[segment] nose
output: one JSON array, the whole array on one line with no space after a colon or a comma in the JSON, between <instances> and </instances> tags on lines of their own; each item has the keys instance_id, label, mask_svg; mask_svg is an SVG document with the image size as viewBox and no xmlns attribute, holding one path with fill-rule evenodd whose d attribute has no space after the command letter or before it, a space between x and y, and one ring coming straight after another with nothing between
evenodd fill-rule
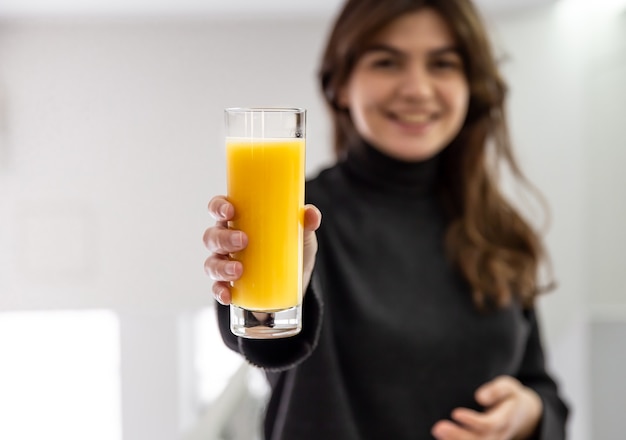
<instances>
[{"instance_id":1,"label":"nose","mask_svg":"<svg viewBox=\"0 0 626 440\"><path fill-rule=\"evenodd\" d=\"M426 67L416 63L409 66L407 66L400 79L398 90L399 94L405 99L418 100L426 99L432 96L434 90L434 86L431 75Z\"/></svg>"}]
</instances>

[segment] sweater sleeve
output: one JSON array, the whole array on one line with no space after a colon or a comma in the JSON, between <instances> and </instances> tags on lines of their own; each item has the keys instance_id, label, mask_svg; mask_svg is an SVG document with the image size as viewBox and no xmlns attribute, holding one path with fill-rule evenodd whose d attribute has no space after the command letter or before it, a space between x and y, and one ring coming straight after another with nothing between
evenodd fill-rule
<instances>
[{"instance_id":1,"label":"sweater sleeve","mask_svg":"<svg viewBox=\"0 0 626 440\"><path fill-rule=\"evenodd\" d=\"M266 339L249 339L235 336L230 330L230 324L229 307L217 304L218 323L222 338L229 348L243 355L246 360L251 364L269 371L277 372L289 369L304 361L313 351L317 345L321 329L323 309L323 305L315 275L315 273L304 297L302 313L302 329L299 334L291 337L270 340Z\"/></svg>"},{"instance_id":2,"label":"sweater sleeve","mask_svg":"<svg viewBox=\"0 0 626 440\"><path fill-rule=\"evenodd\" d=\"M559 395L557 385L546 370L545 361L536 314L532 310L526 312L530 327L530 331L527 342L526 349L520 370L517 376L521 383L537 392L543 402L543 411L541 420L532 440L563 440L567 437L565 427L569 412L568 407Z\"/></svg>"}]
</instances>

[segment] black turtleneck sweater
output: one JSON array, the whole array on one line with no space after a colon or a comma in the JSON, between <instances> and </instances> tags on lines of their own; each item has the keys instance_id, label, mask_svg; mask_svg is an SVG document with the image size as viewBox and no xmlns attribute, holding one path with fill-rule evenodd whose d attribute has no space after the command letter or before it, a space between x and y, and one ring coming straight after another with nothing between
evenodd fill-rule
<instances>
[{"instance_id":1,"label":"black turtleneck sweater","mask_svg":"<svg viewBox=\"0 0 626 440\"><path fill-rule=\"evenodd\" d=\"M564 427L568 412L544 366L544 359L535 313L515 305L489 313L477 311L472 301L469 287L447 260L443 245L446 220L435 190L439 158L417 163L399 162L366 145L348 155L347 159L306 183L307 203L314 203L324 215L318 234L319 249L314 274L303 304L303 330L298 336L277 340L238 339L229 332L228 307L218 306L220 329L227 345L245 356L250 363L265 369L273 391L266 411L265 430L266 440L294 440L433 439L429 431L437 421L449 418L452 410L459 407L479 408L473 397L476 388L500 375L512 375L541 395L544 409L537 440L564 440Z\"/></svg>"}]
</instances>

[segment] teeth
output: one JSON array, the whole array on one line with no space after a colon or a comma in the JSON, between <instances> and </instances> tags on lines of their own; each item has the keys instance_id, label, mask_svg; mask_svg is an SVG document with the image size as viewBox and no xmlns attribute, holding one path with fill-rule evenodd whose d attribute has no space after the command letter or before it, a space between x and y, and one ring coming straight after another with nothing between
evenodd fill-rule
<instances>
[{"instance_id":1,"label":"teeth","mask_svg":"<svg viewBox=\"0 0 626 440\"><path fill-rule=\"evenodd\" d=\"M401 114L397 115L398 119L404 122L413 123L424 123L429 121L430 117L426 114L421 113L419 114Z\"/></svg>"}]
</instances>

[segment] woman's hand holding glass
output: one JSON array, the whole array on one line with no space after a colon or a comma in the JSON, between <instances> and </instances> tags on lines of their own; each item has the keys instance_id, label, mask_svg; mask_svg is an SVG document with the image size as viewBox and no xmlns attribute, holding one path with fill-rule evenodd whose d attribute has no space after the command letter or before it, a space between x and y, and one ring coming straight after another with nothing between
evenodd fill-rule
<instances>
[{"instance_id":1,"label":"woman's hand holding glass","mask_svg":"<svg viewBox=\"0 0 626 440\"><path fill-rule=\"evenodd\" d=\"M206 260L204 265L206 273L214 280L213 293L216 300L223 305L229 305L231 301L230 282L235 281L240 278L245 269L241 263L230 259L229 254L244 250L248 243L248 238L244 231L229 229L228 222L235 216L235 207L223 196L215 196L210 201L208 207L210 214L216 221L215 225L208 228L205 232L203 238L205 245L211 254ZM315 232L321 224L321 213L315 206L307 204L304 208L303 223L303 290L306 291L315 265L315 256L317 252L317 240Z\"/></svg>"}]
</instances>

